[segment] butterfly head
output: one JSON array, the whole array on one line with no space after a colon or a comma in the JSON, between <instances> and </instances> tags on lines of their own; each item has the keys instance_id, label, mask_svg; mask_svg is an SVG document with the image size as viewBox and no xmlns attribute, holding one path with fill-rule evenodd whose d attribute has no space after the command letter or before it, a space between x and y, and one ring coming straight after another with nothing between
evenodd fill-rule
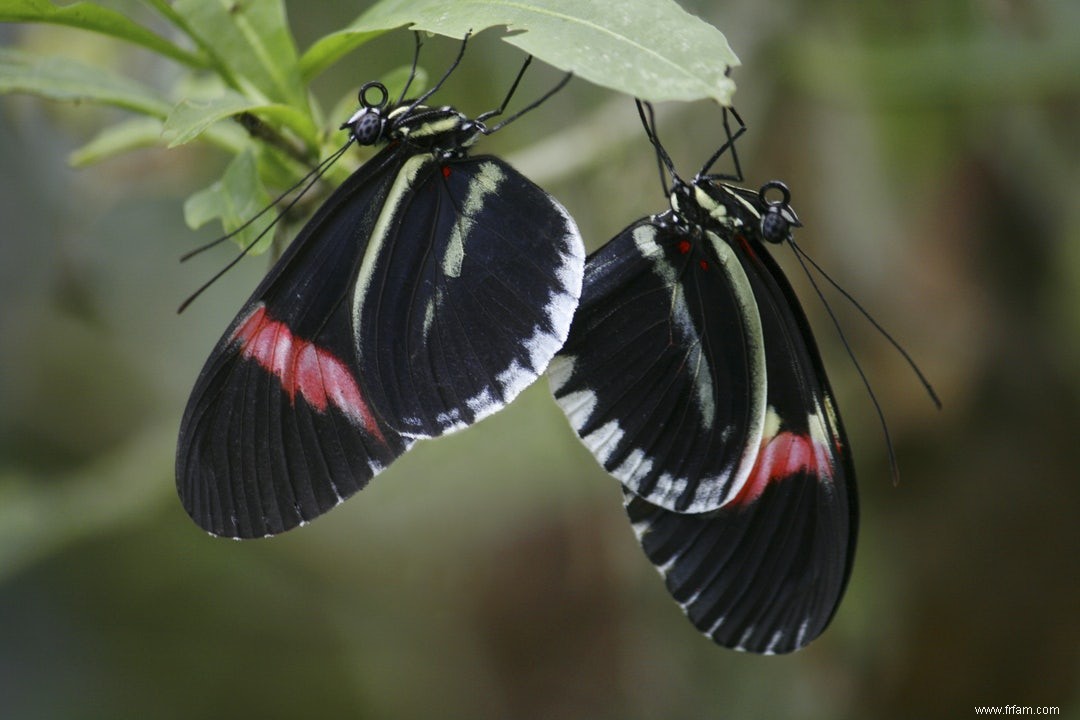
<instances>
[{"instance_id":1,"label":"butterfly head","mask_svg":"<svg viewBox=\"0 0 1080 720\"><path fill-rule=\"evenodd\" d=\"M374 145L385 139L389 123L388 91L384 84L373 80L361 86L358 96L361 107L351 118L342 125L340 129L347 129L358 144L366 146Z\"/></svg>"},{"instance_id":2,"label":"butterfly head","mask_svg":"<svg viewBox=\"0 0 1080 720\"><path fill-rule=\"evenodd\" d=\"M761 215L760 228L763 239L770 243L777 244L784 242L790 237L792 228L801 226L801 222L790 204L791 195L789 190L785 184L779 181L769 181L758 192L758 201L764 209ZM780 193L780 199L769 199L770 191L776 191Z\"/></svg>"}]
</instances>

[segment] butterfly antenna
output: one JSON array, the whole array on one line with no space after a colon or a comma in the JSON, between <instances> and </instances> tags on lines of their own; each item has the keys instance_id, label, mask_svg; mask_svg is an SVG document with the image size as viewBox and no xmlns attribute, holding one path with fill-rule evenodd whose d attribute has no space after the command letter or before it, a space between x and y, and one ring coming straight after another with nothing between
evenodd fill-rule
<instances>
[{"instance_id":1,"label":"butterfly antenna","mask_svg":"<svg viewBox=\"0 0 1080 720\"><path fill-rule=\"evenodd\" d=\"M893 338L860 303L841 286L819 265L795 243L793 239L789 239L790 244L798 256L805 258L816 271L866 318L873 326L902 356L916 375L938 410L942 409L942 402L929 381L914 360L898 341Z\"/></svg>"},{"instance_id":2,"label":"butterfly antenna","mask_svg":"<svg viewBox=\"0 0 1080 720\"><path fill-rule=\"evenodd\" d=\"M216 246L240 233L276 206L299 187L312 180L303 191L277 215L267 228L273 227L281 218L325 172L344 152L352 142L351 138L345 145L316 166L295 183L284 191L256 214L232 231L188 252L180 257L180 261L183 262Z\"/></svg>"},{"instance_id":3,"label":"butterfly antenna","mask_svg":"<svg viewBox=\"0 0 1080 720\"><path fill-rule=\"evenodd\" d=\"M851 359L871 400L874 407L884 434L892 477L894 486L899 484L899 469L892 440L882 408L863 369L857 359L843 331L838 319L803 259L805 255L789 236L787 241L794 251L795 256L825 308L832 322L847 353Z\"/></svg>"},{"instance_id":4,"label":"butterfly antenna","mask_svg":"<svg viewBox=\"0 0 1080 720\"><path fill-rule=\"evenodd\" d=\"M673 161L659 140L656 125L654 110L651 103L635 99L639 115L646 134L656 153L658 169L665 198L669 196L671 192L668 186L667 181L669 173L673 181L678 180Z\"/></svg>"},{"instance_id":5,"label":"butterfly antenna","mask_svg":"<svg viewBox=\"0 0 1080 720\"><path fill-rule=\"evenodd\" d=\"M325 172L351 145L354 140L351 139L340 148L279 197L270 205L253 218L236 230L184 256L184 260L235 235L272 207L294 189L305 182L308 182L302 189L278 214L237 256L202 285L179 306L177 313L181 313L201 294L243 259L251 250L306 193L322 176Z\"/></svg>"},{"instance_id":6,"label":"butterfly antenna","mask_svg":"<svg viewBox=\"0 0 1080 720\"><path fill-rule=\"evenodd\" d=\"M726 180L736 182L742 182L744 178L736 149L735 142L746 132L746 126L741 117L734 108L723 108L722 122L725 133L726 140L705 163L698 175L705 178L717 180ZM729 151L730 153L735 171L734 174L723 174L707 175L708 171L724 153ZM738 125L736 129L732 130L729 115L734 118Z\"/></svg>"}]
</instances>

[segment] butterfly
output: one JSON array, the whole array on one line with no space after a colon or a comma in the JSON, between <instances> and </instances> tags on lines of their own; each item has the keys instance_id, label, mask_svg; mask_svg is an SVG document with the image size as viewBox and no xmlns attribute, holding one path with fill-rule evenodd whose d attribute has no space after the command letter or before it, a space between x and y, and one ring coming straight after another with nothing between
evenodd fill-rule
<instances>
[{"instance_id":1,"label":"butterfly","mask_svg":"<svg viewBox=\"0 0 1080 720\"><path fill-rule=\"evenodd\" d=\"M698 629L722 646L760 653L785 653L801 648L825 630L839 603L852 569L859 520L852 456L813 334L794 292L766 246L785 243L798 223L787 187L774 180L756 191L743 188L733 143L746 126L733 133L725 110L726 140L691 181L681 179L656 134L651 107L638 100L638 110L661 169L670 209L634 222L587 258L582 296L568 339L548 370L550 388L574 430L603 467L621 482L628 516L648 558L661 572L672 595ZM724 151L735 157L736 176L708 174Z\"/></svg>"},{"instance_id":2,"label":"butterfly","mask_svg":"<svg viewBox=\"0 0 1080 720\"><path fill-rule=\"evenodd\" d=\"M493 126L486 122L503 113L530 61L526 61L499 108L471 118L449 106L424 105L460 63L466 41L442 79L415 100L404 99L417 67L395 103L382 83L369 81L359 92L360 109L342 126L350 136L335 158L352 144L383 147L327 198L254 291L212 351L196 381L182 419L176 458L177 489L183 506L196 523L214 535L245 538L273 535L310 521L348 498L420 439L440 436L471 424L501 409L542 373L565 340L580 293L585 252L574 220L553 197L497 157L469 155L472 144L539 105L569 80L569 74L554 89L513 116Z\"/></svg>"}]
</instances>

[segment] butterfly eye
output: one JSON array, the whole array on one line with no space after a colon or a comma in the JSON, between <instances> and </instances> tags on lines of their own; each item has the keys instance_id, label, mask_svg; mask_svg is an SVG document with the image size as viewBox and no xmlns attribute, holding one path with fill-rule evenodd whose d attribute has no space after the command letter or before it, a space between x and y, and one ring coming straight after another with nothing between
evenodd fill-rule
<instances>
[{"instance_id":1,"label":"butterfly eye","mask_svg":"<svg viewBox=\"0 0 1080 720\"><path fill-rule=\"evenodd\" d=\"M351 133L358 143L363 146L368 146L376 144L382 135L384 120L378 111L362 110L351 126Z\"/></svg>"},{"instance_id":2,"label":"butterfly eye","mask_svg":"<svg viewBox=\"0 0 1080 720\"><path fill-rule=\"evenodd\" d=\"M790 228L790 224L780 210L780 206L772 205L761 218L761 233L763 238L768 242L775 244L781 243L787 238Z\"/></svg>"}]
</instances>

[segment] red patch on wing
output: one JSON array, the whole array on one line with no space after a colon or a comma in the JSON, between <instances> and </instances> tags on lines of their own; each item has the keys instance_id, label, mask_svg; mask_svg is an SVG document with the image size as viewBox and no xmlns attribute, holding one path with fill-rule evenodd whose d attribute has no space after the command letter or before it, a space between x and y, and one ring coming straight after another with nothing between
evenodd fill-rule
<instances>
[{"instance_id":1,"label":"red patch on wing","mask_svg":"<svg viewBox=\"0 0 1080 720\"><path fill-rule=\"evenodd\" d=\"M745 483L730 503L737 505L747 505L757 500L770 483L778 482L803 472L816 476L819 480L828 478L832 475L829 452L826 448L807 436L788 432L782 432L773 437L763 440L754 467Z\"/></svg>"},{"instance_id":2,"label":"red patch on wing","mask_svg":"<svg viewBox=\"0 0 1080 720\"><path fill-rule=\"evenodd\" d=\"M755 257L755 252L746 237L741 233L735 235L735 240L746 253L752 257Z\"/></svg>"},{"instance_id":3,"label":"red patch on wing","mask_svg":"<svg viewBox=\"0 0 1080 720\"><path fill-rule=\"evenodd\" d=\"M239 326L233 336L233 340L240 342L242 355L253 360L280 380L283 389L293 403L298 392L315 411L325 413L329 405L335 406L351 421L382 442L386 442L376 421L347 365L329 352L309 341L296 338L286 324L272 319L268 316L265 306L260 304Z\"/></svg>"}]
</instances>

